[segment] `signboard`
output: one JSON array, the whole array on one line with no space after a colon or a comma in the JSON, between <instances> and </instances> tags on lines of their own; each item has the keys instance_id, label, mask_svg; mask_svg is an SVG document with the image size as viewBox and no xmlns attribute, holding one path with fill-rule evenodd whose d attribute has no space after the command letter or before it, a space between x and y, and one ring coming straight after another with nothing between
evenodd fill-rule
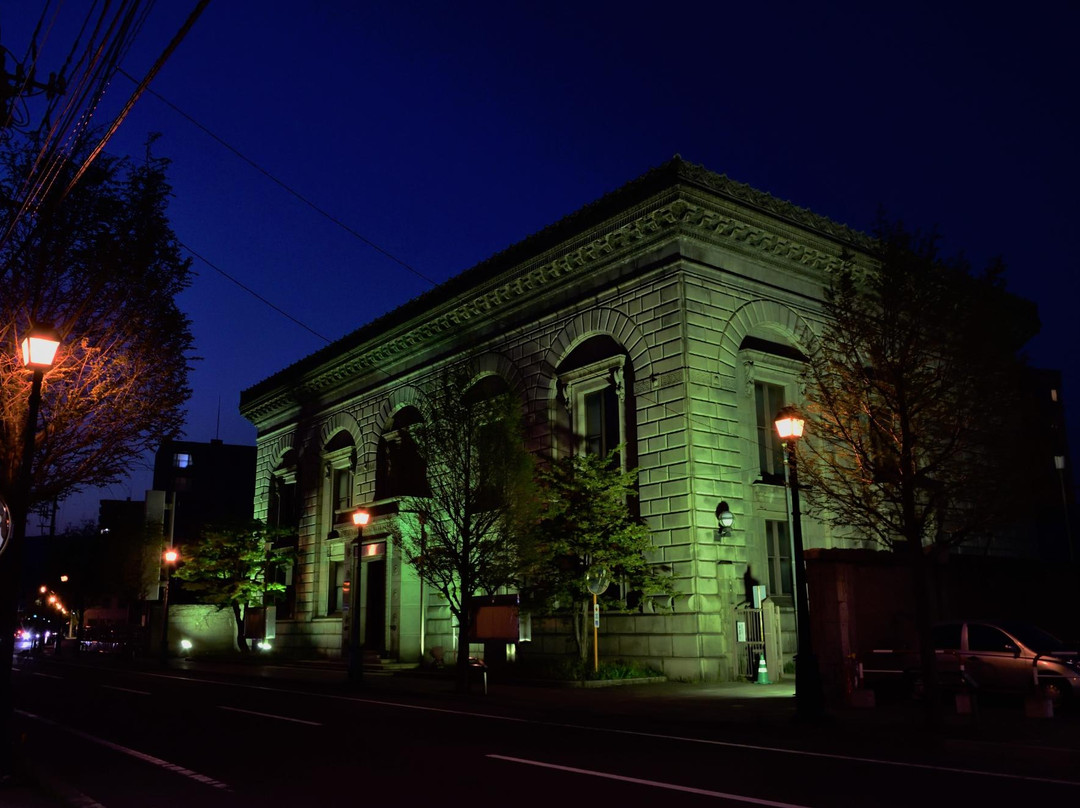
<instances>
[{"instance_id":1,"label":"signboard","mask_svg":"<svg viewBox=\"0 0 1080 808\"><path fill-rule=\"evenodd\" d=\"M763 601L767 598L766 587L763 585L756 585L752 587L753 608L757 609L761 608Z\"/></svg>"},{"instance_id":2,"label":"signboard","mask_svg":"<svg viewBox=\"0 0 1080 808\"><path fill-rule=\"evenodd\" d=\"M594 603L594 628L598 628L600 623L600 608L598 603Z\"/></svg>"},{"instance_id":3,"label":"signboard","mask_svg":"<svg viewBox=\"0 0 1080 808\"><path fill-rule=\"evenodd\" d=\"M519 615L519 599L517 595L500 595L474 598L471 611L470 641L499 640L510 642L517 642L520 636Z\"/></svg>"}]
</instances>

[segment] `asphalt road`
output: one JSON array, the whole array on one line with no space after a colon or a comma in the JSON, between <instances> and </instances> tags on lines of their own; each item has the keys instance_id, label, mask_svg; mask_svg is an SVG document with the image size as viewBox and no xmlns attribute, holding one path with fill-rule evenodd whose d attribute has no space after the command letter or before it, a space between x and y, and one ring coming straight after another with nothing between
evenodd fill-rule
<instances>
[{"instance_id":1,"label":"asphalt road","mask_svg":"<svg viewBox=\"0 0 1080 808\"><path fill-rule=\"evenodd\" d=\"M1080 799L1080 751L1067 744L1003 743L980 731L938 742L912 732L852 723L817 729L778 724L766 732L761 720L695 722L675 709L645 716L645 701L631 694L557 694L519 691L503 698L451 694L444 683L424 688L388 687L370 680L360 691L346 689L338 672L285 679L260 670L237 676L219 671L105 667L46 658L16 669L17 718L25 734L24 751L69 803L83 808L356 805L393 799L404 805L461 806L734 805L799 806L1021 805ZM580 706L604 702L605 709L585 711Z\"/></svg>"}]
</instances>

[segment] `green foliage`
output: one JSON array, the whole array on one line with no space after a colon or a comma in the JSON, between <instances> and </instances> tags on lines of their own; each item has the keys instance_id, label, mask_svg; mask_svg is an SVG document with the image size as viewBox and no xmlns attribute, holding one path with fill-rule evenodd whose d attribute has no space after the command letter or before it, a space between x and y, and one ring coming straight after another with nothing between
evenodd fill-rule
<instances>
[{"instance_id":1,"label":"green foliage","mask_svg":"<svg viewBox=\"0 0 1080 808\"><path fill-rule=\"evenodd\" d=\"M199 543L185 546L181 565L173 575L185 582L187 590L200 595L203 602L223 607L235 605L262 605L266 596L273 599L283 593L285 588L283 584L274 582L274 572L291 561L291 550L272 547L272 530L268 529L258 520L243 522L206 527Z\"/></svg>"},{"instance_id":2,"label":"green foliage","mask_svg":"<svg viewBox=\"0 0 1080 808\"><path fill-rule=\"evenodd\" d=\"M292 561L292 549L273 546L279 530L266 528L258 519L207 527L197 545L185 545L180 565L173 575L184 582L187 590L196 595L205 603L232 609L237 626L238 647L246 652L243 627L244 611L250 606L258 606L281 596L285 589L284 584L276 582L276 571Z\"/></svg>"},{"instance_id":3,"label":"green foliage","mask_svg":"<svg viewBox=\"0 0 1080 808\"><path fill-rule=\"evenodd\" d=\"M628 504L635 495L636 471L622 471L617 464L618 450L606 458L584 453L555 460L539 473L539 505L523 567L523 597L528 607L549 612L569 608L574 626L575 639L582 659L586 654L589 638L585 625L585 608L593 597L586 584L586 572L591 568L606 568L611 580L624 583L627 590L640 596L671 593L672 585L666 570L648 560L654 550L647 526L632 516ZM617 587L612 587L599 598L605 609L626 609L628 604L618 599Z\"/></svg>"},{"instance_id":4,"label":"green foliage","mask_svg":"<svg viewBox=\"0 0 1080 808\"><path fill-rule=\"evenodd\" d=\"M558 659L541 659L521 660L515 663L513 674L519 678L561 681L596 681L636 679L659 677L661 673L650 667L637 662L621 660L601 661L595 671L592 661L577 659L562 658Z\"/></svg>"},{"instance_id":5,"label":"green foliage","mask_svg":"<svg viewBox=\"0 0 1080 808\"><path fill-rule=\"evenodd\" d=\"M614 453L608 458L584 454L569 456L552 462L539 473L539 511L531 536L525 571L527 597L533 607L549 611L581 602L592 597L584 578L589 566L606 568L613 580L625 580L630 589L649 594L670 593L669 577L648 559L653 549L648 527L630 515L629 502L635 495L636 472L620 470ZM605 604L616 607L625 606L608 596Z\"/></svg>"}]
</instances>

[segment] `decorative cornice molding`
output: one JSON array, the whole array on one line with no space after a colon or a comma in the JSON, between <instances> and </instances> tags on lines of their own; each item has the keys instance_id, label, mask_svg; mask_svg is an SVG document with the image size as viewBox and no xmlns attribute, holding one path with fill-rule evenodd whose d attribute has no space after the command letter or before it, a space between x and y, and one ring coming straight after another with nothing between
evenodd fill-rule
<instances>
[{"instance_id":1,"label":"decorative cornice molding","mask_svg":"<svg viewBox=\"0 0 1080 808\"><path fill-rule=\"evenodd\" d=\"M667 187L649 199L505 271L387 331L373 331L369 339L328 359L308 373L298 370L296 378L282 375L278 386L242 405L243 414L255 423L311 397L393 363L446 336L464 333L478 324L486 324L517 303L564 284L675 237L686 237L789 265L789 269L828 276L852 262L852 249L869 250L871 238L810 212L692 164L677 161L676 177L724 197L719 200L680 184ZM770 229L760 223L762 212L818 234L816 246L796 240L790 228Z\"/></svg>"}]
</instances>

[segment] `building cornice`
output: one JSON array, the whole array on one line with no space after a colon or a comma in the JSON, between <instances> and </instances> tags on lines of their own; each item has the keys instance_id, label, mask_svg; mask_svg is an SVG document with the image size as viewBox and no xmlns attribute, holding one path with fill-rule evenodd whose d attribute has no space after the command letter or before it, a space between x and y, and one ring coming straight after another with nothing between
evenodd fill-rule
<instances>
[{"instance_id":1,"label":"building cornice","mask_svg":"<svg viewBox=\"0 0 1080 808\"><path fill-rule=\"evenodd\" d=\"M526 303L609 265L682 236L787 265L791 270L820 275L838 270L854 251L870 249L870 237L728 178L676 159L395 310L249 389L241 395L241 413L256 424L334 388L383 369L447 337L484 327Z\"/></svg>"}]
</instances>

